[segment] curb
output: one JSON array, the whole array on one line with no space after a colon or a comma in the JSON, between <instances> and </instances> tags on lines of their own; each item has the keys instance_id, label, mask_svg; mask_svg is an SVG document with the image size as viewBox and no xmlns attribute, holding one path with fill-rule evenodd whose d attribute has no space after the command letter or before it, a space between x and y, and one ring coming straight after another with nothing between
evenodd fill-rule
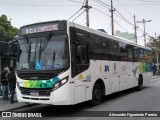
<instances>
[{"instance_id":1,"label":"curb","mask_svg":"<svg viewBox=\"0 0 160 120\"><path fill-rule=\"evenodd\" d=\"M160 76L156 76L156 77L151 78L154 79L160 78Z\"/></svg>"}]
</instances>

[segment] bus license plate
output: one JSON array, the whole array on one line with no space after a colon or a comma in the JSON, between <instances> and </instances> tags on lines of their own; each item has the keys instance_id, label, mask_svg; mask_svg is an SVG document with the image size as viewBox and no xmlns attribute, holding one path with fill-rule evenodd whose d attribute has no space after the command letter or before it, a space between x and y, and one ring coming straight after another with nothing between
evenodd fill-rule
<instances>
[{"instance_id":1,"label":"bus license plate","mask_svg":"<svg viewBox=\"0 0 160 120\"><path fill-rule=\"evenodd\" d=\"M32 96L39 96L39 92L35 91L31 91L30 94Z\"/></svg>"}]
</instances>

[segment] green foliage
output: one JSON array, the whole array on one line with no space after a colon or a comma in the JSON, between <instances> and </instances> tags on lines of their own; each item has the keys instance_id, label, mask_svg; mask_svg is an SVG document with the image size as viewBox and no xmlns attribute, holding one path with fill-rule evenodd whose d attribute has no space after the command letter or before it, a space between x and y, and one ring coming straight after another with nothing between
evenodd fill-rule
<instances>
[{"instance_id":1,"label":"green foliage","mask_svg":"<svg viewBox=\"0 0 160 120\"><path fill-rule=\"evenodd\" d=\"M160 36L159 36L156 38L151 37L149 41L151 41L147 43L147 46L151 48L152 49L153 59L154 62L157 62L157 53L159 57L158 59L160 60Z\"/></svg>"},{"instance_id":2,"label":"green foliage","mask_svg":"<svg viewBox=\"0 0 160 120\"><path fill-rule=\"evenodd\" d=\"M13 39L13 37L17 35L18 33L18 29L12 26L10 21L8 19L6 15L1 15L0 18L0 41L4 41L7 42Z\"/></svg>"}]
</instances>

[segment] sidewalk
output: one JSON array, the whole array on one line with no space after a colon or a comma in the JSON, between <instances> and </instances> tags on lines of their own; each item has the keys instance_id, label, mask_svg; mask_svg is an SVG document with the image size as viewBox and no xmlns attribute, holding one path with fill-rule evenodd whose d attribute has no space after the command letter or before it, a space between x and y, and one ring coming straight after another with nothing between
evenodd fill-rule
<instances>
[{"instance_id":1,"label":"sidewalk","mask_svg":"<svg viewBox=\"0 0 160 120\"><path fill-rule=\"evenodd\" d=\"M155 79L160 78L160 76L155 75L155 76L152 77L152 79Z\"/></svg>"},{"instance_id":2,"label":"sidewalk","mask_svg":"<svg viewBox=\"0 0 160 120\"><path fill-rule=\"evenodd\" d=\"M13 104L10 104L10 101L11 100L4 101L1 95L0 97L0 111L2 111L7 110L5 111L9 110L13 110L19 108L29 106L27 104L23 103L19 103L17 102ZM10 95L9 94L9 99L10 99ZM16 101L16 98L15 99Z\"/></svg>"}]
</instances>

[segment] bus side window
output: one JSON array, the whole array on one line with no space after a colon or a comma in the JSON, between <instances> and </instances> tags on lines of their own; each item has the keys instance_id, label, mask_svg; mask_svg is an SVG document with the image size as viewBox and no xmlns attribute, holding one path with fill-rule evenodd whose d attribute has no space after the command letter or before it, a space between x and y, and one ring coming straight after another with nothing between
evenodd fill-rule
<instances>
[{"instance_id":1,"label":"bus side window","mask_svg":"<svg viewBox=\"0 0 160 120\"><path fill-rule=\"evenodd\" d=\"M134 62L138 62L140 57L139 56L140 52L139 54L139 48L138 47L134 47Z\"/></svg>"},{"instance_id":2,"label":"bus side window","mask_svg":"<svg viewBox=\"0 0 160 120\"><path fill-rule=\"evenodd\" d=\"M73 43L71 44L71 48L72 54L71 52L72 56L71 60L72 62L72 77L74 77L79 74L88 69L89 65L89 57L88 50L88 46L89 45L80 43L76 42L78 43Z\"/></svg>"},{"instance_id":3,"label":"bus side window","mask_svg":"<svg viewBox=\"0 0 160 120\"><path fill-rule=\"evenodd\" d=\"M87 45L83 44L79 44L77 47L77 48L76 52L77 51L76 57L77 61L78 62L76 63L82 65L80 64L84 65L82 64L88 64L89 62L88 52Z\"/></svg>"}]
</instances>

